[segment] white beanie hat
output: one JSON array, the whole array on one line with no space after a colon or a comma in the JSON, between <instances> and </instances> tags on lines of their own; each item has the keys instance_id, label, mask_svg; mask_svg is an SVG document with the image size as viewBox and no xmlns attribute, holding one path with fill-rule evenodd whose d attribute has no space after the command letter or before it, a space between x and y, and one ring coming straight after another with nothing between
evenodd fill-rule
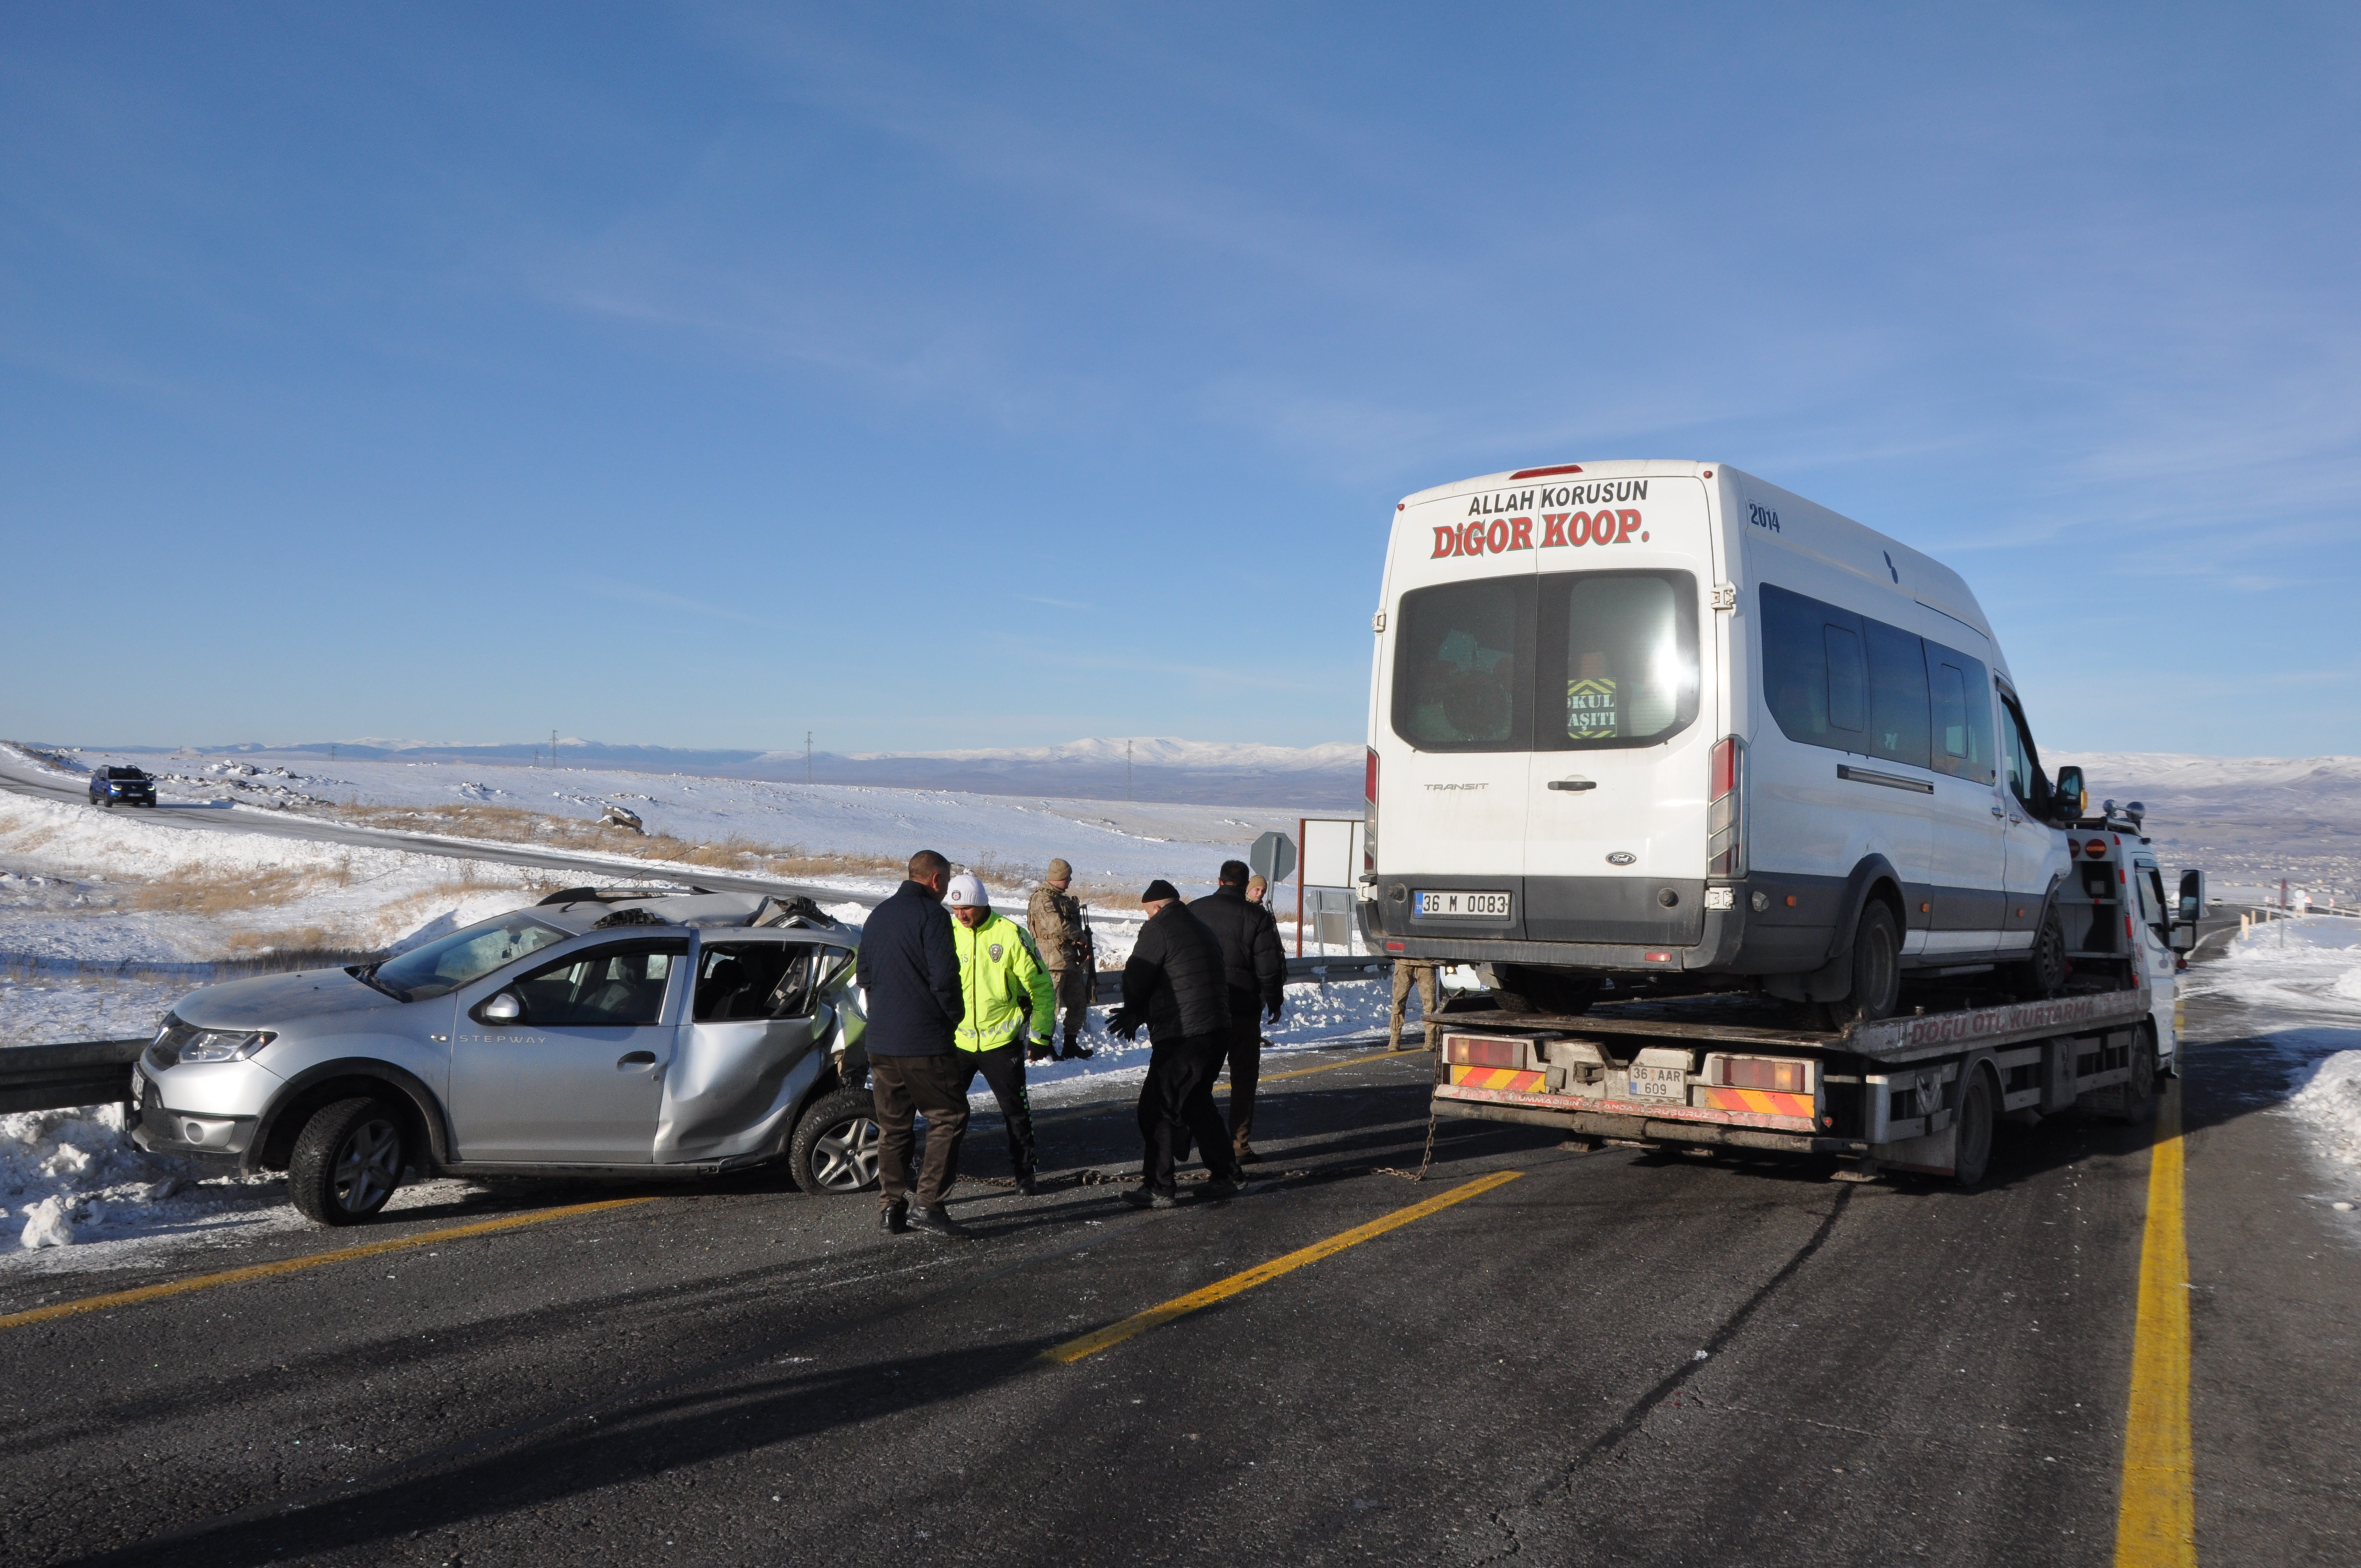
<instances>
[{"instance_id":1,"label":"white beanie hat","mask_svg":"<svg viewBox=\"0 0 2361 1568\"><path fill-rule=\"evenodd\" d=\"M979 877L970 873L961 873L950 880L946 898L947 905L953 908L990 908L990 900Z\"/></svg>"}]
</instances>

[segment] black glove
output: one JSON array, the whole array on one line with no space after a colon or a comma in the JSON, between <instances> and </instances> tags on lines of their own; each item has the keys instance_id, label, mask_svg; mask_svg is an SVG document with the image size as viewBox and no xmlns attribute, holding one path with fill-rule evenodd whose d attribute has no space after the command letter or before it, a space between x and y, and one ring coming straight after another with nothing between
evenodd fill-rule
<instances>
[{"instance_id":1,"label":"black glove","mask_svg":"<svg viewBox=\"0 0 2361 1568\"><path fill-rule=\"evenodd\" d=\"M1118 1006L1110 1013L1107 1022L1110 1033L1126 1040L1135 1040L1143 1022L1127 1007Z\"/></svg>"},{"instance_id":2,"label":"black glove","mask_svg":"<svg viewBox=\"0 0 2361 1568\"><path fill-rule=\"evenodd\" d=\"M1282 1003L1274 1002L1268 1006L1268 1021L1273 1023L1279 1022L1283 1008Z\"/></svg>"}]
</instances>

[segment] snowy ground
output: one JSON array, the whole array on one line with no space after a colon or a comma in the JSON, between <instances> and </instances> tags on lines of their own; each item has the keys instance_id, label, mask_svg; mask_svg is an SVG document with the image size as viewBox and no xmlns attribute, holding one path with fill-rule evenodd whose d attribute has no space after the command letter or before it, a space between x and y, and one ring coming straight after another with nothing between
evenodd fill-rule
<instances>
[{"instance_id":1,"label":"snowy ground","mask_svg":"<svg viewBox=\"0 0 2361 1568\"><path fill-rule=\"evenodd\" d=\"M338 806L507 807L594 823L610 803L639 815L648 832L705 844L735 840L776 850L871 857L895 863L928 847L981 872L998 890L1037 881L1051 858L1065 858L1103 900L1162 877L1183 889L1210 888L1223 859L1242 858L1257 836L1275 828L1295 837L1301 817L1335 816L1334 811L975 795L955 791L819 784L580 768L375 760L288 763L203 757L138 758L78 751L45 753L60 772L85 777L89 768L109 762L139 764L160 778L159 795L168 800L225 800L250 808L325 812Z\"/></svg>"},{"instance_id":2,"label":"snowy ground","mask_svg":"<svg viewBox=\"0 0 2361 1568\"><path fill-rule=\"evenodd\" d=\"M209 980L209 965L308 952L396 948L533 900L568 878L489 862L223 831L168 828L136 811L105 812L0 793L0 1043L143 1036L179 998ZM610 799L632 806L654 832L898 857L923 844L983 866L999 902L1020 912L1029 874L1054 853L1074 861L1082 876L1130 887L1159 875L1199 886L1268 825L1295 830L1293 817L1191 806L1063 802L838 786L810 788L738 781L368 762L335 780L191 762L166 798L237 800L236 809L325 809L332 804L416 805L490 804L590 818ZM0 1270L76 1271L240 1244L253 1234L300 1225L279 1178L224 1176L214 1168L145 1155L127 1141L115 1107L0 1115ZM1381 983L1291 986L1285 1020L1269 1030L1276 1055L1381 1030L1389 993ZM1044 1105L1126 1091L1145 1072L1148 1045L1114 1040L1095 1027L1093 1060L1037 1065L1029 1076ZM1093 907L1104 959L1120 963L1137 934L1136 894ZM403 1190L395 1207L454 1202L481 1189L446 1180ZM890 892L891 873L830 879L854 892ZM857 922L862 906L849 903L830 912ZM668 868L651 863L650 886Z\"/></svg>"},{"instance_id":3,"label":"snowy ground","mask_svg":"<svg viewBox=\"0 0 2361 1568\"><path fill-rule=\"evenodd\" d=\"M2339 1203L2361 1202L2361 920L2319 915L2259 926L2248 938L2233 938L2227 951L2211 961L2193 964L2183 980L2188 997L2213 996L2243 1004L2235 1025L2239 1034L2267 1040L2288 1062L2296 1089L2280 1113L2296 1118L2325 1168L2330 1197Z\"/></svg>"}]
</instances>

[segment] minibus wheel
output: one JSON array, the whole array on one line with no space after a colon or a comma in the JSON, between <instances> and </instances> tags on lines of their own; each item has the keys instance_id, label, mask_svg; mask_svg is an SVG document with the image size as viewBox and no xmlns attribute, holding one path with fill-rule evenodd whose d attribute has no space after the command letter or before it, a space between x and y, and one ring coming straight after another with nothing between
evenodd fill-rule
<instances>
[{"instance_id":1,"label":"minibus wheel","mask_svg":"<svg viewBox=\"0 0 2361 1568\"><path fill-rule=\"evenodd\" d=\"M1852 987L1847 996L1830 1004L1831 1016L1839 1027L1889 1017L1898 1009L1900 986L1900 938L1892 911L1882 900L1873 898L1865 903L1850 948Z\"/></svg>"}]
</instances>

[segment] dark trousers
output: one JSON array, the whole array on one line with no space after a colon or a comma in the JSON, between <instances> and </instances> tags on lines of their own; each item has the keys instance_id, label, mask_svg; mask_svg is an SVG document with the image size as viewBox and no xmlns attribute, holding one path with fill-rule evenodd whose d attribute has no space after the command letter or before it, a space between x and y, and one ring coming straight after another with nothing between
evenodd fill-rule
<instances>
[{"instance_id":1,"label":"dark trousers","mask_svg":"<svg viewBox=\"0 0 2361 1568\"><path fill-rule=\"evenodd\" d=\"M916 1183L916 1201L922 1209L942 1204L957 1179L959 1150L967 1125L966 1068L952 1053L918 1057L875 1056L871 1058L873 1102L881 1130L879 1168L883 1200L888 1204L911 1195L915 1112L924 1112L928 1118L928 1131L924 1168Z\"/></svg>"},{"instance_id":2,"label":"dark trousers","mask_svg":"<svg viewBox=\"0 0 2361 1568\"><path fill-rule=\"evenodd\" d=\"M963 1099L971 1090L975 1076L980 1072L992 1091L1005 1121L1012 1168L1019 1178L1031 1174L1035 1166L1036 1151L1026 1080L1026 1047L1020 1041L987 1051L958 1053L963 1064L959 1091Z\"/></svg>"},{"instance_id":3,"label":"dark trousers","mask_svg":"<svg viewBox=\"0 0 2361 1568\"><path fill-rule=\"evenodd\" d=\"M1211 1087L1221 1068L1227 1045L1226 1036L1215 1035L1152 1042L1150 1065L1141 1088L1137 1119L1144 1144L1143 1182L1153 1190L1170 1194L1174 1190L1177 1157L1191 1138L1201 1146L1207 1168L1217 1179L1238 1179L1239 1172L1220 1113L1213 1104Z\"/></svg>"},{"instance_id":4,"label":"dark trousers","mask_svg":"<svg viewBox=\"0 0 2361 1568\"><path fill-rule=\"evenodd\" d=\"M1257 1006L1240 1011L1234 1010L1226 1049L1229 1086L1227 1114L1230 1142L1234 1152L1244 1152L1249 1146L1253 1110L1259 1072L1262 1009Z\"/></svg>"}]
</instances>

